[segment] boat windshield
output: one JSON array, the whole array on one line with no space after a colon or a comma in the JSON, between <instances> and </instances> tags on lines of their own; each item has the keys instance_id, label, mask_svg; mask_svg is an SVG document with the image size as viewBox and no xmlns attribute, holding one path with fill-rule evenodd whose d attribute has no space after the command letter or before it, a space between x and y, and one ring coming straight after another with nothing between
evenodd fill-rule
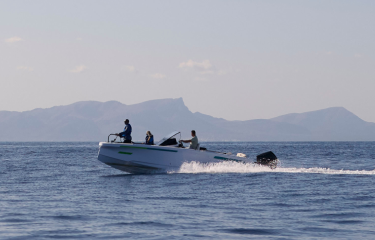
<instances>
[{"instance_id":1,"label":"boat windshield","mask_svg":"<svg viewBox=\"0 0 375 240\"><path fill-rule=\"evenodd\" d=\"M180 135L178 140L177 140L176 138L178 134L180 134L180 132L179 131L175 131L171 133L166 136L159 141L156 145L162 146L173 145L177 145L179 140L180 140L181 135Z\"/></svg>"}]
</instances>

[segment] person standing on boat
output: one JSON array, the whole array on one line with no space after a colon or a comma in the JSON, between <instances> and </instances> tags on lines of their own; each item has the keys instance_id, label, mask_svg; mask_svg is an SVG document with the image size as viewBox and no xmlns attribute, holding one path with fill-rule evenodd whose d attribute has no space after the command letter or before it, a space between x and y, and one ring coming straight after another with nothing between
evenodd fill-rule
<instances>
[{"instance_id":1,"label":"person standing on boat","mask_svg":"<svg viewBox=\"0 0 375 240\"><path fill-rule=\"evenodd\" d=\"M124 138L124 143L131 143L132 138L131 136L132 128L130 124L129 125L129 121L127 118L124 122L125 124L124 131L120 133L116 134L116 135L121 137Z\"/></svg>"},{"instance_id":2,"label":"person standing on boat","mask_svg":"<svg viewBox=\"0 0 375 240\"><path fill-rule=\"evenodd\" d=\"M147 131L146 133L146 137L145 142L146 140L145 144L150 145L154 145L154 141L153 136L150 131Z\"/></svg>"},{"instance_id":3,"label":"person standing on boat","mask_svg":"<svg viewBox=\"0 0 375 240\"><path fill-rule=\"evenodd\" d=\"M180 142L189 143L190 143L190 147L188 148L192 149L196 149L198 144L198 138L197 138L195 130L192 130L191 133L192 138L189 140L180 140Z\"/></svg>"}]
</instances>

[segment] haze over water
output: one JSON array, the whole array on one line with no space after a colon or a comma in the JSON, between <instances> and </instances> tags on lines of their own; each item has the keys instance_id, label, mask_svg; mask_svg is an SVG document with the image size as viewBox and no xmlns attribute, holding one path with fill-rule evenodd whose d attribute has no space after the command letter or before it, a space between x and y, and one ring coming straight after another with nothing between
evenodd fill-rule
<instances>
[{"instance_id":1,"label":"haze over water","mask_svg":"<svg viewBox=\"0 0 375 240\"><path fill-rule=\"evenodd\" d=\"M106 166L97 160L98 143L94 142L43 143L39 142L16 143L2 142L0 146L0 239L43 239L60 238L87 239L120 238L176 239L187 238L241 239L249 237L279 239L324 238L370 239L374 237L375 203L374 183L375 177L375 142L257 142L207 143L201 144L209 149L235 153L243 152L253 159L258 153L273 150L280 160L280 167L275 170L232 162L204 165L195 162L185 164L178 170L164 174L146 175L130 175Z\"/></svg>"}]
</instances>

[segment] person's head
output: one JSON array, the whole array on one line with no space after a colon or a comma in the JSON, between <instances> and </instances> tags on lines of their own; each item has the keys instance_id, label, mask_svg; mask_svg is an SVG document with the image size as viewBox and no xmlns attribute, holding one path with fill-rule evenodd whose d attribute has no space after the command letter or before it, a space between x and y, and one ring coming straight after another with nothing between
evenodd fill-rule
<instances>
[{"instance_id":1,"label":"person's head","mask_svg":"<svg viewBox=\"0 0 375 240\"><path fill-rule=\"evenodd\" d=\"M127 118L124 122L125 124L129 124L129 120Z\"/></svg>"},{"instance_id":2,"label":"person's head","mask_svg":"<svg viewBox=\"0 0 375 240\"><path fill-rule=\"evenodd\" d=\"M148 136L152 136L152 135L150 131L147 131L146 134Z\"/></svg>"},{"instance_id":3,"label":"person's head","mask_svg":"<svg viewBox=\"0 0 375 240\"><path fill-rule=\"evenodd\" d=\"M191 134L193 137L197 135L196 134L195 130L193 130L192 129Z\"/></svg>"}]
</instances>

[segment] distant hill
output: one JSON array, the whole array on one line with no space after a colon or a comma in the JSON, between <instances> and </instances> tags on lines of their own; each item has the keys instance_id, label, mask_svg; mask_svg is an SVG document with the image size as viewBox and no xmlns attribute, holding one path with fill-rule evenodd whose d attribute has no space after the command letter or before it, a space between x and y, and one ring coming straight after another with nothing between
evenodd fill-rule
<instances>
[{"instance_id":1,"label":"distant hill","mask_svg":"<svg viewBox=\"0 0 375 240\"><path fill-rule=\"evenodd\" d=\"M151 131L157 140L175 130L181 131L184 138L188 138L192 129L196 130L200 141L375 141L375 123L365 122L344 108L339 107L304 113L297 113L289 114L270 119L260 119L244 121L228 121L221 118L217 118L197 112L193 114L185 105L181 97L177 99L168 99L154 100L132 105L128 105L113 101L106 102L84 101L65 106L58 106L46 109L38 109L22 112L0 111L0 141L106 141L108 134L122 131L124 126L123 122L125 118L129 118L133 128L133 140L143 140L147 129Z\"/></svg>"},{"instance_id":2,"label":"distant hill","mask_svg":"<svg viewBox=\"0 0 375 240\"><path fill-rule=\"evenodd\" d=\"M375 123L366 122L343 107L333 107L331 108L303 113L295 113L283 115L269 120L274 121L288 123L303 127L311 133L309 135L311 140L339 141L344 141L348 140L355 141L375 141Z\"/></svg>"}]
</instances>

